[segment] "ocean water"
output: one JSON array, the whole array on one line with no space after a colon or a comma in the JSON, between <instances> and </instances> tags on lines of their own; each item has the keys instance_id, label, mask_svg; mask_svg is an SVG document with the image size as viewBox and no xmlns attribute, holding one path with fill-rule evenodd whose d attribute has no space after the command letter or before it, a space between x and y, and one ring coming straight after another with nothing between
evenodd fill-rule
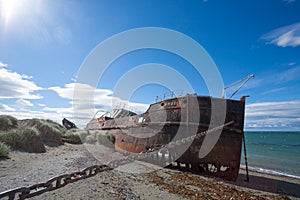
<instances>
[{"instance_id":1,"label":"ocean water","mask_svg":"<svg viewBox=\"0 0 300 200\"><path fill-rule=\"evenodd\" d=\"M246 146L248 161L248 165L250 169L267 173L283 175L298 178L300 179L300 132L269 132L264 131L260 132L245 132ZM245 165L244 158L244 152L242 152L241 165L243 166Z\"/></svg>"}]
</instances>

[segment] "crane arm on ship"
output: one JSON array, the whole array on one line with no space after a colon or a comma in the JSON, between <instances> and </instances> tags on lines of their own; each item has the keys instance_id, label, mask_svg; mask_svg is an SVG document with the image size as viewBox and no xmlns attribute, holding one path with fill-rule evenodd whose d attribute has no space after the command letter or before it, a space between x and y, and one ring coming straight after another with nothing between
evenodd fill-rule
<instances>
[{"instance_id":1,"label":"crane arm on ship","mask_svg":"<svg viewBox=\"0 0 300 200\"><path fill-rule=\"evenodd\" d=\"M252 75L249 75L238 81L229 85L230 86L227 86L223 89L222 98L225 98L225 91L229 88L234 86L240 83L242 84L233 92L229 98L230 100L245 84L252 78L254 78L254 74L250 74Z\"/></svg>"}]
</instances>

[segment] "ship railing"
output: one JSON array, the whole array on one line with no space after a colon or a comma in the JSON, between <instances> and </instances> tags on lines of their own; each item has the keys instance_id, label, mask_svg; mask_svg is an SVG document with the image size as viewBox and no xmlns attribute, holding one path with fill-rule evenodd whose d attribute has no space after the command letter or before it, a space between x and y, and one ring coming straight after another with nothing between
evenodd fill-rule
<instances>
[{"instance_id":1,"label":"ship railing","mask_svg":"<svg viewBox=\"0 0 300 200\"><path fill-rule=\"evenodd\" d=\"M184 91L182 90L178 90L174 91L170 91L165 93L161 96L156 96L155 102L156 100L156 102L165 100L166 99L175 97L182 96Z\"/></svg>"}]
</instances>

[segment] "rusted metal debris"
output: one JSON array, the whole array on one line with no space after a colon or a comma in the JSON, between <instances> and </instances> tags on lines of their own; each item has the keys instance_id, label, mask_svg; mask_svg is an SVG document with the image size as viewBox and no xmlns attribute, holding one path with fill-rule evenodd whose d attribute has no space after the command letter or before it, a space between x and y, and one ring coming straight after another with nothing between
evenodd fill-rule
<instances>
[{"instance_id":1,"label":"rusted metal debris","mask_svg":"<svg viewBox=\"0 0 300 200\"><path fill-rule=\"evenodd\" d=\"M74 123L70 121L65 118L63 118L62 122L63 126L67 129L77 128L77 127Z\"/></svg>"}]
</instances>

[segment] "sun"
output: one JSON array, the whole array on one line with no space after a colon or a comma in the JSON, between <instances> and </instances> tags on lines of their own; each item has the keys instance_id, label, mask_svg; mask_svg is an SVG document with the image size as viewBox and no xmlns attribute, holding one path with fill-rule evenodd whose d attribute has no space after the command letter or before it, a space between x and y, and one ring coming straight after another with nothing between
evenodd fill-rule
<instances>
[{"instance_id":1,"label":"sun","mask_svg":"<svg viewBox=\"0 0 300 200\"><path fill-rule=\"evenodd\" d=\"M49 32L45 33L46 23L51 22L52 16L51 7L48 1L44 0L0 0L0 30L1 34L8 36L14 33L19 36L32 37L40 37L41 34L43 38Z\"/></svg>"},{"instance_id":2,"label":"sun","mask_svg":"<svg viewBox=\"0 0 300 200\"><path fill-rule=\"evenodd\" d=\"M10 23L13 19L14 18L22 12L23 12L24 4L24 0L0 0L1 10L1 16L5 21L6 23Z\"/></svg>"}]
</instances>

